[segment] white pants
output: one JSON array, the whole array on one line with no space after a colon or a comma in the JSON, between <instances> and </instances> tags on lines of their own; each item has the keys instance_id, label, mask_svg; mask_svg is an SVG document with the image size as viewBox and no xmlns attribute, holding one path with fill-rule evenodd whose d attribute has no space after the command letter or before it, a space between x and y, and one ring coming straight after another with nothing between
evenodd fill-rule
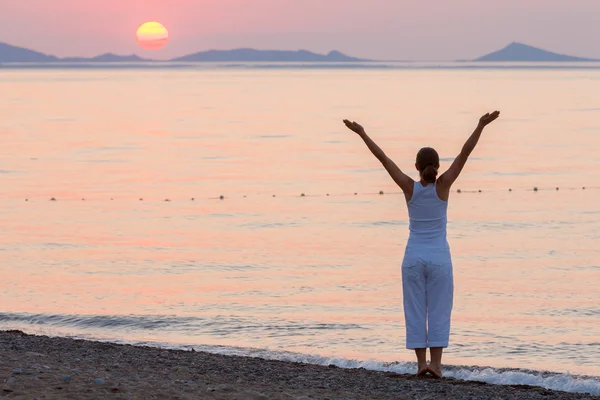
<instances>
[{"instance_id":1,"label":"white pants","mask_svg":"<svg viewBox=\"0 0 600 400\"><path fill-rule=\"evenodd\" d=\"M407 248L402 265L402 280L406 329L406 349L414 349L432 347L448 347L454 286L453 281L452 261L449 249L433 249Z\"/></svg>"}]
</instances>

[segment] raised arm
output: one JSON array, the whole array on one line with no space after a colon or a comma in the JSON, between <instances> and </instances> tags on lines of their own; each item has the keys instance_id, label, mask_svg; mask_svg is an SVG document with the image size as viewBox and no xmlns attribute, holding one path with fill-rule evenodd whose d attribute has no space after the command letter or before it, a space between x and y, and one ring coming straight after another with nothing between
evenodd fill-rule
<instances>
[{"instance_id":1,"label":"raised arm","mask_svg":"<svg viewBox=\"0 0 600 400\"><path fill-rule=\"evenodd\" d=\"M498 118L500 113L499 111L495 111L492 113L487 113L481 117L477 126L474 131L462 147L461 151L448 170L439 177L438 184L443 191L449 191L452 185L456 180L460 174L470 155L476 146L483 131L486 126Z\"/></svg>"},{"instance_id":2,"label":"raised arm","mask_svg":"<svg viewBox=\"0 0 600 400\"><path fill-rule=\"evenodd\" d=\"M373 154L382 164L392 178L402 190L407 198L412 197L413 188L414 183L413 179L408 176L400 170L400 169L366 133L363 127L357 123L348 120L344 120L345 125L351 130L358 134L363 140L369 149Z\"/></svg>"}]
</instances>

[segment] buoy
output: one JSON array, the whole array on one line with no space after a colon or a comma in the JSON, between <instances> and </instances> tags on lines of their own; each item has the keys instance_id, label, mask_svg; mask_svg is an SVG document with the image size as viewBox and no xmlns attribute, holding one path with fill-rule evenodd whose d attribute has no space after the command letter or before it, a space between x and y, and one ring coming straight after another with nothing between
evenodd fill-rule
<instances>
[{"instance_id":1,"label":"buoy","mask_svg":"<svg viewBox=\"0 0 600 400\"><path fill-rule=\"evenodd\" d=\"M511 190L513 189L509 188L509 192L513 191Z\"/></svg>"},{"instance_id":2,"label":"buoy","mask_svg":"<svg viewBox=\"0 0 600 400\"><path fill-rule=\"evenodd\" d=\"M481 191L483 190L478 190L479 193L483 192Z\"/></svg>"},{"instance_id":3,"label":"buoy","mask_svg":"<svg viewBox=\"0 0 600 400\"><path fill-rule=\"evenodd\" d=\"M221 199L219 200L223 200L224 198L224 197L222 194L219 198Z\"/></svg>"},{"instance_id":4,"label":"buoy","mask_svg":"<svg viewBox=\"0 0 600 400\"><path fill-rule=\"evenodd\" d=\"M460 188L459 190L458 188L457 193L461 193L462 192Z\"/></svg>"},{"instance_id":5,"label":"buoy","mask_svg":"<svg viewBox=\"0 0 600 400\"><path fill-rule=\"evenodd\" d=\"M305 194L303 193L302 192L301 197L305 197Z\"/></svg>"},{"instance_id":6,"label":"buoy","mask_svg":"<svg viewBox=\"0 0 600 400\"><path fill-rule=\"evenodd\" d=\"M139 198L139 201L143 201L143 198Z\"/></svg>"},{"instance_id":7,"label":"buoy","mask_svg":"<svg viewBox=\"0 0 600 400\"><path fill-rule=\"evenodd\" d=\"M195 198L191 198L191 201L195 201Z\"/></svg>"},{"instance_id":8,"label":"buoy","mask_svg":"<svg viewBox=\"0 0 600 400\"><path fill-rule=\"evenodd\" d=\"M52 197L51 200L52 201L56 201L56 198Z\"/></svg>"},{"instance_id":9,"label":"buoy","mask_svg":"<svg viewBox=\"0 0 600 400\"><path fill-rule=\"evenodd\" d=\"M559 187L556 187L557 192L559 189Z\"/></svg>"},{"instance_id":10,"label":"buoy","mask_svg":"<svg viewBox=\"0 0 600 400\"><path fill-rule=\"evenodd\" d=\"M272 197L276 197L275 193L274 195L273 193Z\"/></svg>"},{"instance_id":11,"label":"buoy","mask_svg":"<svg viewBox=\"0 0 600 400\"><path fill-rule=\"evenodd\" d=\"M357 194L355 191L354 195L356 196Z\"/></svg>"},{"instance_id":12,"label":"buoy","mask_svg":"<svg viewBox=\"0 0 600 400\"><path fill-rule=\"evenodd\" d=\"M380 190L379 195L383 195L384 193L385 192L381 191Z\"/></svg>"},{"instance_id":13,"label":"buoy","mask_svg":"<svg viewBox=\"0 0 600 400\"><path fill-rule=\"evenodd\" d=\"M537 192L539 190L537 189L539 188L535 187L532 189Z\"/></svg>"}]
</instances>

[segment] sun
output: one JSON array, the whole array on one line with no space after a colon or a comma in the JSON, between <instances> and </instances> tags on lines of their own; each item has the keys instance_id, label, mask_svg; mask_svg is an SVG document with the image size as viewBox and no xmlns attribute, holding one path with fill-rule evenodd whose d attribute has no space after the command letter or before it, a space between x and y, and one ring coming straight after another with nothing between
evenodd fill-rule
<instances>
[{"instance_id":1,"label":"sun","mask_svg":"<svg viewBox=\"0 0 600 400\"><path fill-rule=\"evenodd\" d=\"M137 28L136 35L138 44L143 48L147 50L159 50L167 44L169 37L169 32L163 24L155 21L150 21L144 23Z\"/></svg>"}]
</instances>

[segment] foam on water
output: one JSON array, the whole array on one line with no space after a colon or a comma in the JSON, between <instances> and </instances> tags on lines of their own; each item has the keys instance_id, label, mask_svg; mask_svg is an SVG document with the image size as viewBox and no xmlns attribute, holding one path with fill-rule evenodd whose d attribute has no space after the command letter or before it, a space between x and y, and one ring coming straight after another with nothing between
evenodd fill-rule
<instances>
[{"instance_id":1,"label":"foam on water","mask_svg":"<svg viewBox=\"0 0 600 400\"><path fill-rule=\"evenodd\" d=\"M263 359L328 366L333 365L341 368L354 369L363 368L369 370L402 374L415 374L417 366L415 362L383 362L376 360L357 360L338 357L328 357L315 354L307 354L263 348L256 348L209 345L188 345L151 341L136 341L120 339L116 337L114 328L127 326L149 330L163 329L182 321L180 317L149 318L147 320L138 316L89 316L16 313L0 313L0 329L20 329L28 333L37 333L34 327L44 326L44 334L49 335L124 344L140 345L172 349L202 351L221 355L254 357ZM600 395L600 378L589 376L581 376L564 373L518 369L483 367L485 366L444 366L444 375L449 378L503 385L525 385L542 387L553 390ZM100 328L102 333L86 330L91 327Z\"/></svg>"},{"instance_id":2,"label":"foam on water","mask_svg":"<svg viewBox=\"0 0 600 400\"><path fill-rule=\"evenodd\" d=\"M600 379L592 377L519 369L501 369L488 367L470 366L444 366L444 377L470 381L476 381L500 385L525 385L541 387L552 390L600 395ZM213 346L194 346L194 349L211 353L226 355L247 356L265 359L327 366L332 365L342 368L353 369L363 368L369 370L402 374L415 374L417 366L415 362L405 362L385 363L374 360L365 361L306 354L259 349Z\"/></svg>"}]
</instances>

